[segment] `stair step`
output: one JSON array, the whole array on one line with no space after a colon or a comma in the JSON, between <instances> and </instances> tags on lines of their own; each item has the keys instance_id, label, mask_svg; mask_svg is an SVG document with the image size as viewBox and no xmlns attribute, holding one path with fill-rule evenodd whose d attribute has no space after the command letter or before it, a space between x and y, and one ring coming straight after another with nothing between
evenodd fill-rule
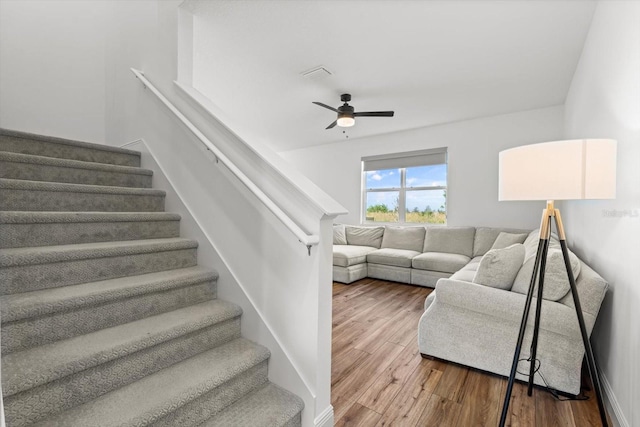
<instances>
[{"instance_id":1,"label":"stair step","mask_svg":"<svg viewBox=\"0 0 640 427\"><path fill-rule=\"evenodd\" d=\"M140 168L57 158L0 151L0 178L21 179L35 181L58 182L109 186L151 188L153 171Z\"/></svg>"},{"instance_id":2,"label":"stair step","mask_svg":"<svg viewBox=\"0 0 640 427\"><path fill-rule=\"evenodd\" d=\"M161 271L190 267L197 265L197 242L189 239L171 238L128 241L92 243L69 245L4 249L0 250L0 295L4 295L39 290L127 276L132 276Z\"/></svg>"},{"instance_id":3,"label":"stair step","mask_svg":"<svg viewBox=\"0 0 640 427\"><path fill-rule=\"evenodd\" d=\"M211 300L216 297L216 287L217 273L198 266L194 267L69 286L2 296L0 298L0 311L2 318L2 327L1 354L6 354L88 333Z\"/></svg>"},{"instance_id":4,"label":"stair step","mask_svg":"<svg viewBox=\"0 0 640 427\"><path fill-rule=\"evenodd\" d=\"M167 402L165 410L181 400L173 398L191 396L212 378L225 379L267 358L269 352L244 340L239 341L241 308L233 304L218 300L214 300L21 352L2 356L2 379L5 413L9 426L21 426L46 418L45 425L77 425L82 426L107 425L111 417L131 417L137 408ZM74 410L77 415L63 414L55 423L50 417L57 413L87 403ZM94 416L99 417L82 421L84 416ZM188 385L190 392L182 395ZM92 409L88 413L84 413L87 406ZM173 392L182 388L181 393ZM109 406L118 401L117 406ZM203 357L197 355L207 352ZM111 410L113 414L105 416Z\"/></svg>"},{"instance_id":5,"label":"stair step","mask_svg":"<svg viewBox=\"0 0 640 427\"><path fill-rule=\"evenodd\" d=\"M135 151L116 147L72 140L4 129L0 129L0 151L14 152L19 153L92 162L138 167L140 166L140 153Z\"/></svg>"},{"instance_id":6,"label":"stair step","mask_svg":"<svg viewBox=\"0 0 640 427\"><path fill-rule=\"evenodd\" d=\"M176 214L160 212L126 213L108 212L56 212L0 211L0 226L2 230L0 237L0 248L11 248L39 246L78 244L83 243L168 238L178 237L180 229L180 216Z\"/></svg>"},{"instance_id":7,"label":"stair step","mask_svg":"<svg viewBox=\"0 0 640 427\"><path fill-rule=\"evenodd\" d=\"M135 212L164 211L164 191L143 188L139 189L135 188L62 183L54 183L0 178L0 210L7 211L93 211L116 212Z\"/></svg>"},{"instance_id":8,"label":"stair step","mask_svg":"<svg viewBox=\"0 0 640 427\"><path fill-rule=\"evenodd\" d=\"M263 388L248 395L205 422L199 427L219 427L240 426L263 427L301 427L301 412L304 407L303 401L293 394L273 384L269 383Z\"/></svg>"},{"instance_id":9,"label":"stair step","mask_svg":"<svg viewBox=\"0 0 640 427\"><path fill-rule=\"evenodd\" d=\"M95 426L132 426L139 425L170 426L196 426L248 393L261 387L267 383L267 366L269 351L265 348L240 338L195 356L93 400L85 404L63 412L35 425L52 427Z\"/></svg>"}]
</instances>

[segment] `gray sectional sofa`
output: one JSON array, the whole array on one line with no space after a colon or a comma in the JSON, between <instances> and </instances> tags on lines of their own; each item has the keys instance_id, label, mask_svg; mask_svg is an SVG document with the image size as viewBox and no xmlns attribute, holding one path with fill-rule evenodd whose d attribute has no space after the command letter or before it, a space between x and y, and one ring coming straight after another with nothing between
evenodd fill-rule
<instances>
[{"instance_id":1,"label":"gray sectional sofa","mask_svg":"<svg viewBox=\"0 0 640 427\"><path fill-rule=\"evenodd\" d=\"M538 243L538 230L531 231L481 227L400 227L396 226L368 227L336 225L334 229L334 281L346 283L368 277L436 288L425 300L425 310L418 324L418 344L421 354L439 358L505 376L509 373ZM538 350L539 369L535 376L535 383L571 394L580 393L580 374L584 351L568 281L557 238L552 236L547 263ZM574 254L569 253L587 329L591 333L608 286L607 282ZM519 370L518 378L526 381L532 327L529 327L524 341ZM528 323L533 323L533 309Z\"/></svg>"},{"instance_id":2,"label":"gray sectional sofa","mask_svg":"<svg viewBox=\"0 0 640 427\"><path fill-rule=\"evenodd\" d=\"M370 227L335 224L334 229L333 268L333 280L347 284L366 277L430 287L434 287L440 278L447 278L464 268L471 262L479 262L480 258L490 249L501 232L519 234L521 238L519 243L523 242L530 230L518 230L503 228L474 227L416 226L384 226Z\"/></svg>"}]
</instances>

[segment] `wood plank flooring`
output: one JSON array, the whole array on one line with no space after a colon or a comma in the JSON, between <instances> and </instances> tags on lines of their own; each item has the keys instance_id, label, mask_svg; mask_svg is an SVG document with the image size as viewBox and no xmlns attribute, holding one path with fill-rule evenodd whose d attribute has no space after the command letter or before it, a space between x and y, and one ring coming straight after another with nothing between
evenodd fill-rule
<instances>
[{"instance_id":1,"label":"wood plank flooring","mask_svg":"<svg viewBox=\"0 0 640 427\"><path fill-rule=\"evenodd\" d=\"M417 349L417 325L423 310L424 300L432 289L370 279L364 279L349 285L333 283L332 391L332 401L336 426L353 426L372 427L395 426L422 427L497 426L506 387L506 379L443 361L422 358ZM578 427L599 426L599 414L594 396L586 401L556 401L547 391L535 389L532 397L526 396L526 385L515 383L510 408L511 415L507 425L514 427Z\"/></svg>"}]
</instances>

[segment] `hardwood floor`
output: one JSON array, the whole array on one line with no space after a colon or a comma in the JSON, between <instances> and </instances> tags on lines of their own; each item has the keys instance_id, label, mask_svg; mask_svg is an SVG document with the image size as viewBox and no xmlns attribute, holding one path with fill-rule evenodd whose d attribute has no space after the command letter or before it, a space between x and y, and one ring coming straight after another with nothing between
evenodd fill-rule
<instances>
[{"instance_id":1,"label":"hardwood floor","mask_svg":"<svg viewBox=\"0 0 640 427\"><path fill-rule=\"evenodd\" d=\"M506 379L442 361L422 358L417 349L417 325L423 310L424 300L432 289L370 279L364 279L349 285L333 283L332 394L336 426L360 426L364 427L403 426L440 427L497 426L507 383ZM515 383L510 408L511 415L507 425L514 427L576 427L599 426L599 415L596 400L590 391L590 400L559 402L545 390L535 389L532 397L526 396L526 385Z\"/></svg>"}]
</instances>

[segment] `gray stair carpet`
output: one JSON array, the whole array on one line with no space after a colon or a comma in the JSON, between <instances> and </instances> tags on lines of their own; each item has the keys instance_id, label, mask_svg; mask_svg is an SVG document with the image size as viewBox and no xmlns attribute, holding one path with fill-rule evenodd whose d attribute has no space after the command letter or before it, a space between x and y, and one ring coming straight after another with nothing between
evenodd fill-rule
<instances>
[{"instance_id":1,"label":"gray stair carpet","mask_svg":"<svg viewBox=\"0 0 640 427\"><path fill-rule=\"evenodd\" d=\"M152 171L140 168L140 154L134 151L54 137L0 129L0 297L2 385L7 426L156 426L293 427L301 425L302 399L268 381L269 350L240 336L241 309L234 304L217 299L217 272L197 265L197 242L180 237L180 215L164 212L164 192L152 189Z\"/></svg>"}]
</instances>

